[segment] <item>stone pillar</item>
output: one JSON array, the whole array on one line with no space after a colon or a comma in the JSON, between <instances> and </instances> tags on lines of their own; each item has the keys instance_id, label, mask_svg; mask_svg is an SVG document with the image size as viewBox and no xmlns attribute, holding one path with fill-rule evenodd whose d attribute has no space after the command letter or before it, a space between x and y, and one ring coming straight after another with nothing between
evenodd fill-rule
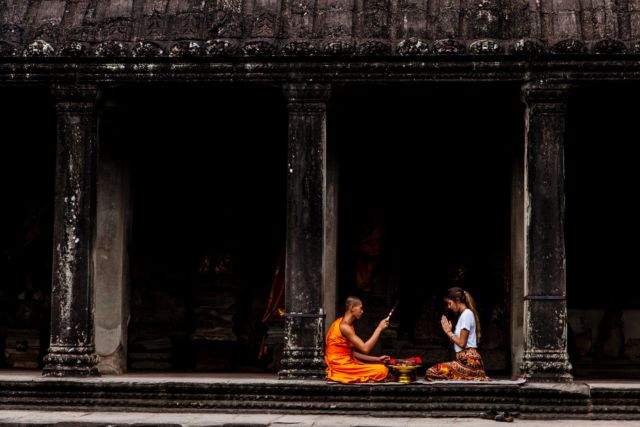
<instances>
[{"instance_id":1,"label":"stone pillar","mask_svg":"<svg viewBox=\"0 0 640 427\"><path fill-rule=\"evenodd\" d=\"M561 84L538 83L525 85L522 90L526 107L524 188L525 222L525 245L524 252L525 274L525 348L522 367L524 375L531 380L542 381L572 381L571 368L567 351L567 324L564 225L564 163L563 158L566 104L569 86Z\"/></svg>"},{"instance_id":2,"label":"stone pillar","mask_svg":"<svg viewBox=\"0 0 640 427\"><path fill-rule=\"evenodd\" d=\"M85 376L98 374L96 367L97 359L93 342L92 305L91 250L95 220L94 212L96 139L95 134L95 108L97 89L94 84L61 84L53 86L57 115L57 155L53 250L53 271L51 303L51 343L48 353L45 357L44 376Z\"/></svg>"},{"instance_id":3,"label":"stone pillar","mask_svg":"<svg viewBox=\"0 0 640 427\"><path fill-rule=\"evenodd\" d=\"M285 334L284 357L279 375L281 379L321 379L325 378L323 355L324 328L323 295L325 258L326 168L326 105L330 92L330 86L315 84L287 84L284 89L288 101L289 119L288 145L287 212L286 267L285 272L286 295Z\"/></svg>"},{"instance_id":4,"label":"stone pillar","mask_svg":"<svg viewBox=\"0 0 640 427\"><path fill-rule=\"evenodd\" d=\"M524 313L524 299L525 267L524 263L525 237L525 220L524 187L524 140L521 146L517 147L512 166L511 205L511 243L510 247L511 259L511 287L510 292L511 314L510 322L511 326L511 357L512 377L520 376L523 358L525 342Z\"/></svg>"},{"instance_id":5,"label":"stone pillar","mask_svg":"<svg viewBox=\"0 0 640 427\"><path fill-rule=\"evenodd\" d=\"M129 315L128 245L131 225L129 164L126 150L127 140L119 133L122 123L119 107L110 96L104 104L99 115L98 122L99 154L97 168L97 202L96 207L97 227L93 250L93 275L95 298L95 342L96 352L99 357L98 368L101 374L121 374L127 370L127 326Z\"/></svg>"}]
</instances>

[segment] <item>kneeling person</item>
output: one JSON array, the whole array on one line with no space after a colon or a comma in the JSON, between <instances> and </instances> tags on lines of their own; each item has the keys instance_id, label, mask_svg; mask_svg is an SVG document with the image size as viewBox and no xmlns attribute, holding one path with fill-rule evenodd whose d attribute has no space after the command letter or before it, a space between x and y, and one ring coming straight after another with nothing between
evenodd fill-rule
<instances>
[{"instance_id":1,"label":"kneeling person","mask_svg":"<svg viewBox=\"0 0 640 427\"><path fill-rule=\"evenodd\" d=\"M329 328L326 338L325 361L327 365L326 371L328 380L344 383L377 382L387 378L388 370L384 363L389 360L389 356L372 356L368 355L375 345L382 331L389 326L389 322L386 318L381 321L369 339L365 342L355 333L354 322L362 317L364 312L362 301L355 297L348 297L345 304L346 308L344 316L335 320Z\"/></svg>"}]
</instances>

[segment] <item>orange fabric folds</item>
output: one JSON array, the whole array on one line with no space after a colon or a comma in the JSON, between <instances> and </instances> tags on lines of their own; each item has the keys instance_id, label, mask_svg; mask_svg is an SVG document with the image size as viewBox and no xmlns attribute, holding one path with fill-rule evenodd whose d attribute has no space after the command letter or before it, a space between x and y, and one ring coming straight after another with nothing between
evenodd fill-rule
<instances>
[{"instance_id":1,"label":"orange fabric folds","mask_svg":"<svg viewBox=\"0 0 640 427\"><path fill-rule=\"evenodd\" d=\"M330 325L326 338L325 361L327 365L326 371L328 380L344 383L375 382L384 380L388 374L388 368L382 364L364 363L354 358L352 344L342 335L339 326L343 318L339 318Z\"/></svg>"}]
</instances>

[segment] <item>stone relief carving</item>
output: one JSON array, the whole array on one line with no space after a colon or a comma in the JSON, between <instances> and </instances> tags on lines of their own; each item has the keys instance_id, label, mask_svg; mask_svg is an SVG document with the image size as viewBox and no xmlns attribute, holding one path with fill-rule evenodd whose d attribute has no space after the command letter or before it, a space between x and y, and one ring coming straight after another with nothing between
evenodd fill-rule
<instances>
[{"instance_id":1,"label":"stone relief carving","mask_svg":"<svg viewBox=\"0 0 640 427\"><path fill-rule=\"evenodd\" d=\"M23 35L24 31L22 27L12 24L4 24L0 26L0 40L10 43L17 44L21 44L23 41Z\"/></svg>"},{"instance_id":2,"label":"stone relief carving","mask_svg":"<svg viewBox=\"0 0 640 427\"><path fill-rule=\"evenodd\" d=\"M0 57L9 57L14 56L16 55L16 51L13 45L4 41L0 41Z\"/></svg>"},{"instance_id":3,"label":"stone relief carving","mask_svg":"<svg viewBox=\"0 0 640 427\"><path fill-rule=\"evenodd\" d=\"M440 54L455 54L464 53L466 50L464 44L457 40L453 39L443 39L434 41L434 47L433 52Z\"/></svg>"},{"instance_id":4,"label":"stone relief carving","mask_svg":"<svg viewBox=\"0 0 640 427\"><path fill-rule=\"evenodd\" d=\"M282 53L287 56L312 56L317 55L318 51L315 45L310 42L302 41L304 42L290 42L286 44L282 47Z\"/></svg>"},{"instance_id":5,"label":"stone relief carving","mask_svg":"<svg viewBox=\"0 0 640 427\"><path fill-rule=\"evenodd\" d=\"M164 50L158 45L154 43L148 42L139 42L132 48L131 52L133 57L158 57L164 55Z\"/></svg>"},{"instance_id":6,"label":"stone relief carving","mask_svg":"<svg viewBox=\"0 0 640 427\"><path fill-rule=\"evenodd\" d=\"M388 0L364 0L364 21L363 36L371 38L387 38L389 35L389 4Z\"/></svg>"},{"instance_id":7,"label":"stone relief carving","mask_svg":"<svg viewBox=\"0 0 640 427\"><path fill-rule=\"evenodd\" d=\"M341 56L353 54L355 50L353 45L351 43L344 41L332 41L334 42L329 42L325 44L322 50L324 54L329 55Z\"/></svg>"},{"instance_id":8,"label":"stone relief carving","mask_svg":"<svg viewBox=\"0 0 640 427\"><path fill-rule=\"evenodd\" d=\"M182 39L198 39L202 37L202 32L204 19L204 15L200 13L186 12L188 13L182 13L176 16L173 31L174 36L173 38L177 40Z\"/></svg>"},{"instance_id":9,"label":"stone relief carving","mask_svg":"<svg viewBox=\"0 0 640 427\"><path fill-rule=\"evenodd\" d=\"M470 17L473 37L494 37L496 38L501 36L501 13L499 0L477 0L470 11Z\"/></svg>"},{"instance_id":10,"label":"stone relief carving","mask_svg":"<svg viewBox=\"0 0 640 427\"><path fill-rule=\"evenodd\" d=\"M611 39L605 39L597 41L593 45L593 52L597 54L621 54L626 52L627 48L623 42L619 40Z\"/></svg>"},{"instance_id":11,"label":"stone relief carving","mask_svg":"<svg viewBox=\"0 0 640 427\"><path fill-rule=\"evenodd\" d=\"M367 41L362 43L357 46L357 53L360 55L372 56L379 55L389 55L391 51L390 45L386 43L378 41Z\"/></svg>"},{"instance_id":12,"label":"stone relief carving","mask_svg":"<svg viewBox=\"0 0 640 427\"><path fill-rule=\"evenodd\" d=\"M536 39L520 39L515 42L512 47L511 51L514 53L533 55L539 54L545 52L545 45L540 41Z\"/></svg>"},{"instance_id":13,"label":"stone relief carving","mask_svg":"<svg viewBox=\"0 0 640 427\"><path fill-rule=\"evenodd\" d=\"M558 42L553 45L552 50L553 53L564 53L573 54L582 53L586 51L585 45L582 41L574 39L566 39Z\"/></svg>"},{"instance_id":14,"label":"stone relief carving","mask_svg":"<svg viewBox=\"0 0 640 427\"><path fill-rule=\"evenodd\" d=\"M229 41L223 40L209 40L205 43L204 48L205 54L208 56L222 56L231 55L235 53L238 47L233 43Z\"/></svg>"},{"instance_id":15,"label":"stone relief carving","mask_svg":"<svg viewBox=\"0 0 640 427\"><path fill-rule=\"evenodd\" d=\"M424 55L430 53L431 49L430 45L426 41L414 38L409 38L411 39L403 40L397 44L396 52L400 55L405 56Z\"/></svg>"},{"instance_id":16,"label":"stone relief carving","mask_svg":"<svg viewBox=\"0 0 640 427\"><path fill-rule=\"evenodd\" d=\"M477 54L493 54L501 52L501 48L497 41L488 39L478 40L471 43L469 47L469 52Z\"/></svg>"},{"instance_id":17,"label":"stone relief carving","mask_svg":"<svg viewBox=\"0 0 640 427\"><path fill-rule=\"evenodd\" d=\"M27 45L23 51L23 56L30 57L37 57L52 56L55 54L55 50L53 46L49 42L42 40L36 40L31 43Z\"/></svg>"},{"instance_id":18,"label":"stone relief carving","mask_svg":"<svg viewBox=\"0 0 640 427\"><path fill-rule=\"evenodd\" d=\"M154 11L151 15L144 17L144 30L141 32L144 37L152 39L161 38L165 32L165 21L162 16L158 11Z\"/></svg>"},{"instance_id":19,"label":"stone relief carving","mask_svg":"<svg viewBox=\"0 0 640 427\"><path fill-rule=\"evenodd\" d=\"M192 41L181 41L172 46L169 52L169 57L180 57L199 56L202 51L200 44L196 42Z\"/></svg>"},{"instance_id":20,"label":"stone relief carving","mask_svg":"<svg viewBox=\"0 0 640 427\"><path fill-rule=\"evenodd\" d=\"M263 10L258 13L254 14L253 25L251 36L254 37L272 37L275 35L276 15L271 11L267 10Z\"/></svg>"},{"instance_id":21,"label":"stone relief carving","mask_svg":"<svg viewBox=\"0 0 640 427\"><path fill-rule=\"evenodd\" d=\"M80 42L71 42L66 44L60 49L59 56L68 57L80 57L87 56L88 52L86 45Z\"/></svg>"},{"instance_id":22,"label":"stone relief carving","mask_svg":"<svg viewBox=\"0 0 640 427\"><path fill-rule=\"evenodd\" d=\"M95 56L104 57L121 57L125 56L126 52L124 47L122 43L117 41L106 41L100 43L95 47L94 52Z\"/></svg>"},{"instance_id":23,"label":"stone relief carving","mask_svg":"<svg viewBox=\"0 0 640 427\"><path fill-rule=\"evenodd\" d=\"M110 19L103 22L99 25L99 31L100 37L104 40L110 40L125 41L130 39L132 21L127 18L113 18L115 19Z\"/></svg>"},{"instance_id":24,"label":"stone relief carving","mask_svg":"<svg viewBox=\"0 0 640 427\"><path fill-rule=\"evenodd\" d=\"M275 52L275 48L273 44L269 42L263 41L253 41L245 44L242 49L243 56L270 56Z\"/></svg>"},{"instance_id":25,"label":"stone relief carving","mask_svg":"<svg viewBox=\"0 0 640 427\"><path fill-rule=\"evenodd\" d=\"M209 30L210 35L216 37L237 38L242 36L242 21L240 15L227 10L216 10L210 18L211 22Z\"/></svg>"},{"instance_id":26,"label":"stone relief carving","mask_svg":"<svg viewBox=\"0 0 640 427\"><path fill-rule=\"evenodd\" d=\"M56 23L50 21L44 23L37 27L33 34L35 39L39 39L53 41L57 41L60 39L61 31L60 26Z\"/></svg>"}]
</instances>

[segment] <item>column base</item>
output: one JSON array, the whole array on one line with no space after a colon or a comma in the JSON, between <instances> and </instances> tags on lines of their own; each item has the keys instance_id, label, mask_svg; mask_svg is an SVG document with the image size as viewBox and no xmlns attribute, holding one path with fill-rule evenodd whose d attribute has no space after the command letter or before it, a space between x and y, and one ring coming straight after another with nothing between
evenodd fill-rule
<instances>
[{"instance_id":1,"label":"column base","mask_svg":"<svg viewBox=\"0 0 640 427\"><path fill-rule=\"evenodd\" d=\"M97 358L94 347L62 347L52 346L44 359L45 365L43 369L42 375L50 377L77 377L100 376L99 372L97 368Z\"/></svg>"},{"instance_id":2,"label":"column base","mask_svg":"<svg viewBox=\"0 0 640 427\"><path fill-rule=\"evenodd\" d=\"M283 369L278 372L279 379L288 379L293 380L297 379L318 380L324 380L326 376L325 366L322 353L315 350L289 350L285 349L282 364Z\"/></svg>"},{"instance_id":3,"label":"column base","mask_svg":"<svg viewBox=\"0 0 640 427\"><path fill-rule=\"evenodd\" d=\"M533 351L526 351L523 358L522 371L524 375L529 381L544 382L573 382L573 377L571 373L572 367L568 359L568 355L565 351L547 350L535 350Z\"/></svg>"}]
</instances>

